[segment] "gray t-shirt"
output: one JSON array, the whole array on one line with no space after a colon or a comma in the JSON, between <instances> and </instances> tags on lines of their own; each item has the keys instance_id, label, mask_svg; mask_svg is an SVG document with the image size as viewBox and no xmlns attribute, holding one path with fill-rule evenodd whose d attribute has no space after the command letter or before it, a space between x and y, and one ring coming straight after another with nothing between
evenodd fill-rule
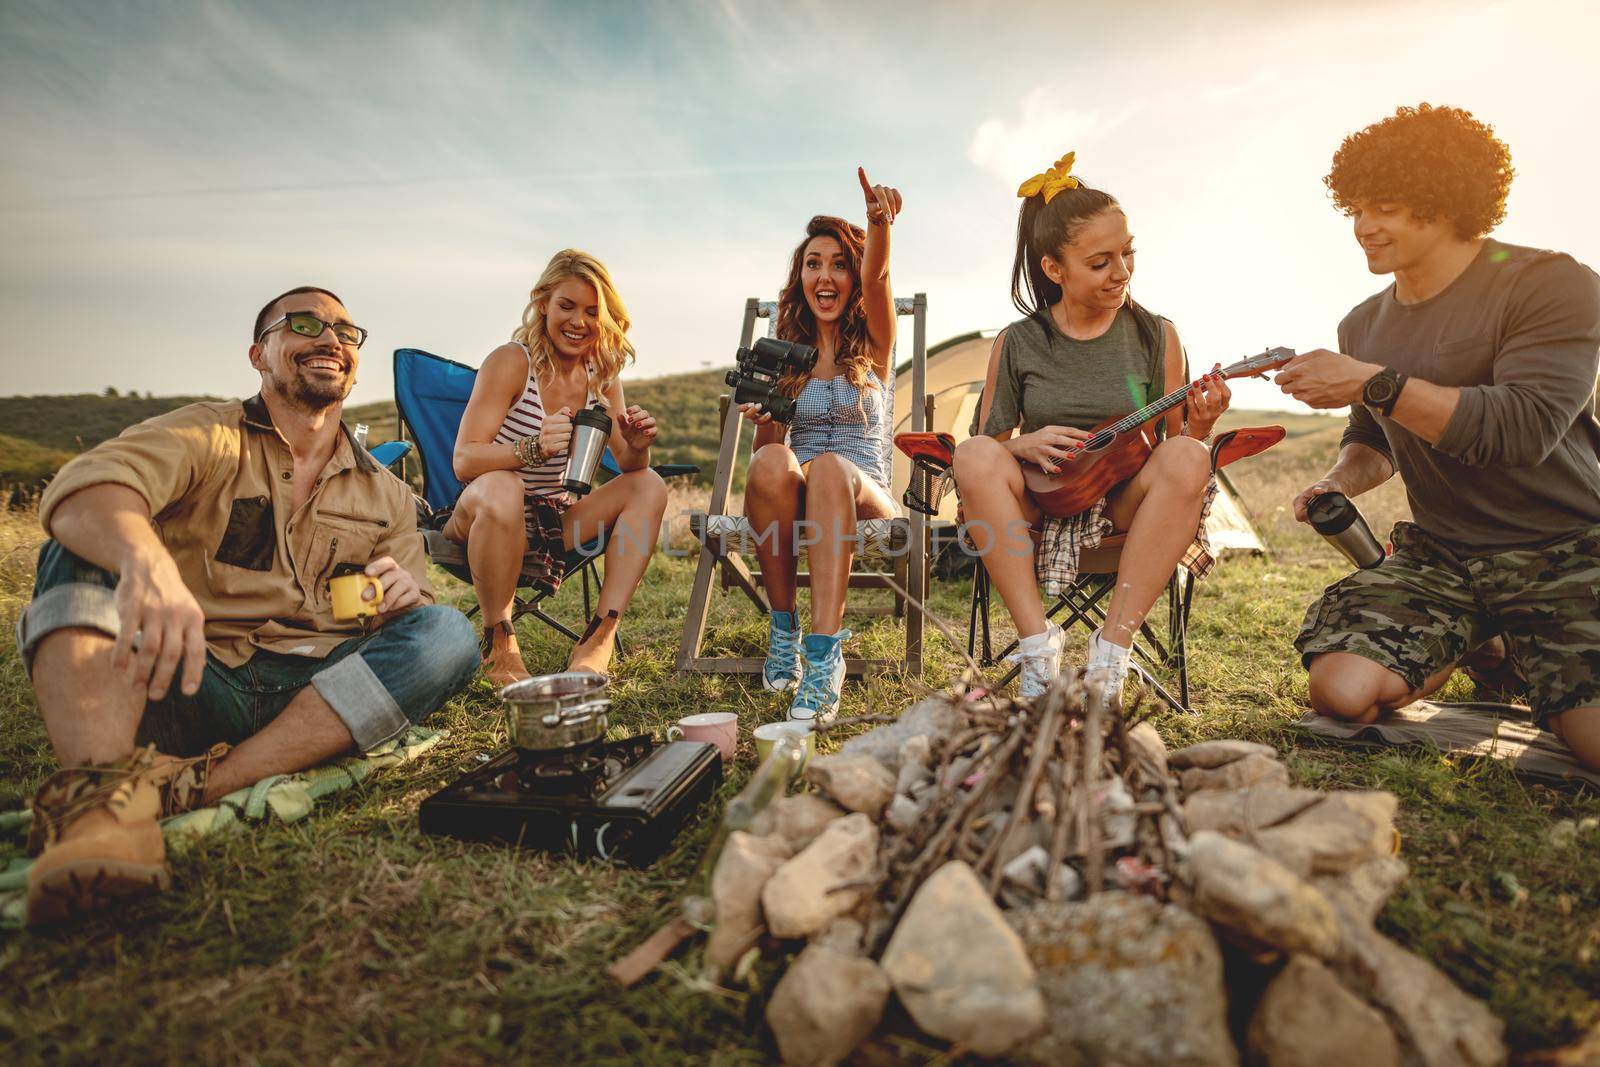
<instances>
[{"instance_id":1,"label":"gray t-shirt","mask_svg":"<svg viewBox=\"0 0 1600 1067\"><path fill-rule=\"evenodd\" d=\"M1136 312L1125 305L1104 334L1086 341L1070 338L1050 319L1047 326L1035 317L1015 322L1006 328L989 416L982 431L990 436L1020 427L1024 435L1049 424L1088 429L1109 418L1124 415L1160 397L1164 391L1164 320L1145 313L1152 321L1152 343L1147 343L1134 320Z\"/></svg>"},{"instance_id":2,"label":"gray t-shirt","mask_svg":"<svg viewBox=\"0 0 1600 1067\"><path fill-rule=\"evenodd\" d=\"M1459 404L1436 446L1361 405L1353 406L1342 442L1365 444L1387 455L1404 481L1414 519L1422 529L1464 557L1545 545L1600 524L1600 428L1592 409L1600 351L1600 276L1569 256L1490 240L1465 272L1440 293L1418 304L1402 305L1395 298L1393 285L1354 308L1338 327L1340 350L1362 361L1390 366L1409 376L1461 390Z\"/></svg>"}]
</instances>

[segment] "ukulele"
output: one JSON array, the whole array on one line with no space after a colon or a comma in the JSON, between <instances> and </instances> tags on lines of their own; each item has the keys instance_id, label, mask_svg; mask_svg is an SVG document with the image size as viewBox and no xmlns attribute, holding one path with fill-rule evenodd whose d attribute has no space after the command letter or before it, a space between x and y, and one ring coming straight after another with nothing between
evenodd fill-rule
<instances>
[{"instance_id":1,"label":"ukulele","mask_svg":"<svg viewBox=\"0 0 1600 1067\"><path fill-rule=\"evenodd\" d=\"M1106 420L1095 427L1092 436L1072 447L1054 475L1029 462L1022 465L1026 489L1047 517L1069 517L1083 511L1142 468L1156 445L1147 424L1184 403L1190 386L1184 386L1127 415ZM1224 379L1262 376L1283 366L1297 354L1291 349L1277 347L1245 359L1214 373Z\"/></svg>"}]
</instances>

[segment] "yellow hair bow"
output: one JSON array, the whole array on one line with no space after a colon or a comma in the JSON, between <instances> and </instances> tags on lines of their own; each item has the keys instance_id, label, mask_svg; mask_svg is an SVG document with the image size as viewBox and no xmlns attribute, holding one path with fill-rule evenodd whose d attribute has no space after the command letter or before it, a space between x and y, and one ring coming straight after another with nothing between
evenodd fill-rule
<instances>
[{"instance_id":1,"label":"yellow hair bow","mask_svg":"<svg viewBox=\"0 0 1600 1067\"><path fill-rule=\"evenodd\" d=\"M1049 169L1028 179L1019 187L1017 195L1021 198L1027 198L1042 192L1046 205L1063 190L1081 187L1081 181L1070 174L1075 158L1075 152L1069 151Z\"/></svg>"}]
</instances>

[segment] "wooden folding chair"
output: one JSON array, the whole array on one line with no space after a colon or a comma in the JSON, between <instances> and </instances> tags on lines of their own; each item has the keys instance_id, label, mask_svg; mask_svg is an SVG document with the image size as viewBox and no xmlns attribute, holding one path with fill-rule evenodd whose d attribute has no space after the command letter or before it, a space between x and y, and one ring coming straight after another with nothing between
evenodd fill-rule
<instances>
[{"instance_id":1,"label":"wooden folding chair","mask_svg":"<svg viewBox=\"0 0 1600 1067\"><path fill-rule=\"evenodd\" d=\"M745 419L725 394L720 409L722 428L719 456L707 513L691 516L691 530L702 545L676 660L677 670L705 673L760 674L764 661L762 657L720 657L702 655L714 578L720 576L723 589L739 588L762 613L770 611L758 572L752 571L743 558L743 550L754 543L754 535L745 517L726 513L739 453ZM859 530L865 549L857 553L858 561L887 558L893 562L896 580L915 603L924 601L927 593L927 517L913 512L909 517L862 521ZM913 318L912 397L925 399L912 405L913 430L925 427L931 398L925 398L926 295L895 299L895 314ZM923 665L923 617L896 592L893 614L906 620L906 649L903 666L913 677L920 677ZM777 303L753 298L746 301L739 345L747 348L752 342L757 318L767 318L769 336L776 325ZM900 665L900 661L845 657L847 675L856 678ZM857 569L850 576L849 589L891 588L883 573ZM853 614L885 613L885 609L846 607ZM800 585L809 587L809 574L799 574Z\"/></svg>"}]
</instances>

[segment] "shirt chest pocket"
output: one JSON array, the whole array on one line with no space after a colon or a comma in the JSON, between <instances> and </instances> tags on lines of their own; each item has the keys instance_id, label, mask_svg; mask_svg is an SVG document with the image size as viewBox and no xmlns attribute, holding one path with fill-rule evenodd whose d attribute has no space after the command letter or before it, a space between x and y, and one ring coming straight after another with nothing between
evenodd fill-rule
<instances>
[{"instance_id":1,"label":"shirt chest pocket","mask_svg":"<svg viewBox=\"0 0 1600 1067\"><path fill-rule=\"evenodd\" d=\"M1496 343L1493 336L1482 335L1443 342L1435 346L1424 377L1435 384L1451 387L1459 387L1492 384Z\"/></svg>"},{"instance_id":2,"label":"shirt chest pocket","mask_svg":"<svg viewBox=\"0 0 1600 1067\"><path fill-rule=\"evenodd\" d=\"M258 598L277 584L271 573L277 565L278 537L273 504L268 496L236 497L229 506L227 520L219 539L211 548L206 564L207 580L213 593L224 598Z\"/></svg>"},{"instance_id":3,"label":"shirt chest pocket","mask_svg":"<svg viewBox=\"0 0 1600 1067\"><path fill-rule=\"evenodd\" d=\"M346 563L362 568L373 559L378 544L389 531L389 520L321 512L315 519L302 572L310 585L313 603L321 610L329 606L327 583L338 565Z\"/></svg>"}]
</instances>

